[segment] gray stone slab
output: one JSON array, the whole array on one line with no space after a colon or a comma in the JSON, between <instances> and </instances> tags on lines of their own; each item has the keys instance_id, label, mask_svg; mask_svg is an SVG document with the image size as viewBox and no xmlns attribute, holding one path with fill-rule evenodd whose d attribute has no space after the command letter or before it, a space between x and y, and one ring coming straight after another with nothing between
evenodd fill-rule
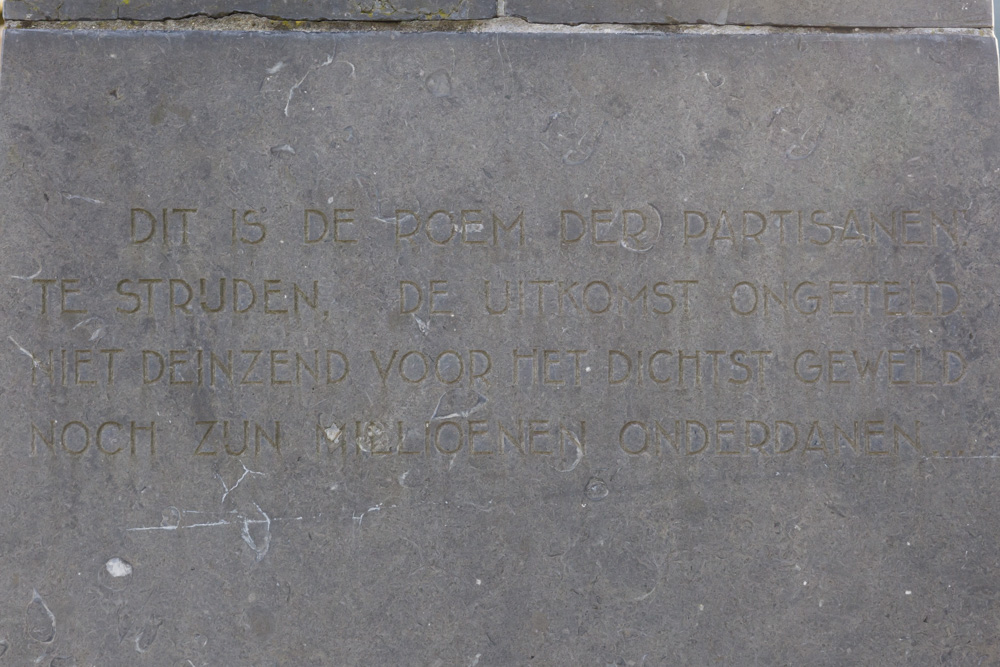
<instances>
[{"instance_id":1,"label":"gray stone slab","mask_svg":"<svg viewBox=\"0 0 1000 667\"><path fill-rule=\"evenodd\" d=\"M136 32L10 30L4 36L0 121L0 308L3 312L0 639L9 664L82 665L641 664L972 664L992 660L997 642L997 356L998 218L997 63L991 35L848 34L662 35Z\"/></svg>"},{"instance_id":2,"label":"gray stone slab","mask_svg":"<svg viewBox=\"0 0 1000 667\"><path fill-rule=\"evenodd\" d=\"M534 21L552 23L707 23L711 24L849 27L992 27L992 8L990 0L976 0L969 2L954 0L892 0L874 3L863 0L849 0L845 2L827 2L823 0L685 0L631 0L627 2L608 2L604 0L506 0L507 13Z\"/></svg>"},{"instance_id":3,"label":"gray stone slab","mask_svg":"<svg viewBox=\"0 0 1000 667\"><path fill-rule=\"evenodd\" d=\"M175 19L196 16L218 17L238 13L246 13L286 20L382 20L395 21L419 19L481 19L494 17L496 13L496 0L358 0L7 0L3 4L3 15L6 20L101 20L114 19L147 20Z\"/></svg>"}]
</instances>

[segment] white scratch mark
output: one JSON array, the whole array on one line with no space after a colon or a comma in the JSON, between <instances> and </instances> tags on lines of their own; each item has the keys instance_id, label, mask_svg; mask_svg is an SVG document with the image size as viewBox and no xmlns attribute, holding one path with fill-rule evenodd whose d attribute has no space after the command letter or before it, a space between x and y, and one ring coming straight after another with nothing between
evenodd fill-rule
<instances>
[{"instance_id":1,"label":"white scratch mark","mask_svg":"<svg viewBox=\"0 0 1000 667\"><path fill-rule=\"evenodd\" d=\"M377 511L381 511L383 503L380 503L377 505L369 508L365 511L358 515L352 515L352 519L360 530L363 520L363 519L368 513Z\"/></svg>"},{"instance_id":2,"label":"white scratch mark","mask_svg":"<svg viewBox=\"0 0 1000 667\"><path fill-rule=\"evenodd\" d=\"M574 461L567 469L559 470L559 472L568 473L573 471L579 464L582 460L584 455L582 448L575 442L574 443L573 438L567 438L568 441L573 443L573 445L576 450L576 456Z\"/></svg>"},{"instance_id":3,"label":"white scratch mark","mask_svg":"<svg viewBox=\"0 0 1000 667\"><path fill-rule=\"evenodd\" d=\"M48 641L44 641L41 643L51 643L55 636L56 624L56 619L54 615L42 598L38 593L36 589L33 589L32 594L32 599L30 604L39 604L44 612L45 612L50 622L52 630L52 634L48 639Z\"/></svg>"},{"instance_id":4,"label":"white scratch mark","mask_svg":"<svg viewBox=\"0 0 1000 667\"><path fill-rule=\"evenodd\" d=\"M727 78L723 75L720 75L717 83L711 79L710 74L706 71L701 71L694 74L701 77L714 88L717 88L725 84Z\"/></svg>"},{"instance_id":5,"label":"white scratch mark","mask_svg":"<svg viewBox=\"0 0 1000 667\"><path fill-rule=\"evenodd\" d=\"M222 477L217 472L216 476L217 478L223 486L225 491L219 503L224 503L228 495L237 488L242 481L249 475L253 475L266 476L266 473L249 470L241 460L240 462L243 467L244 472L232 487L228 487Z\"/></svg>"},{"instance_id":6,"label":"white scratch mark","mask_svg":"<svg viewBox=\"0 0 1000 667\"><path fill-rule=\"evenodd\" d=\"M78 200L83 201L94 204L101 205L105 203L100 200L84 196L66 193L61 193L64 198L68 200Z\"/></svg>"},{"instance_id":7,"label":"white scratch mark","mask_svg":"<svg viewBox=\"0 0 1000 667\"><path fill-rule=\"evenodd\" d=\"M481 656L481 654L477 653L472 661L470 662L469 667L476 667L478 664L480 660Z\"/></svg>"},{"instance_id":8,"label":"white scratch mark","mask_svg":"<svg viewBox=\"0 0 1000 667\"><path fill-rule=\"evenodd\" d=\"M655 582L652 589L646 593L635 598L632 600L636 602L642 601L648 598L653 595L657 588L657 584Z\"/></svg>"},{"instance_id":9,"label":"white scratch mark","mask_svg":"<svg viewBox=\"0 0 1000 667\"><path fill-rule=\"evenodd\" d=\"M225 520L221 520L213 522L201 523L184 526L184 528L191 528L212 527L224 525L230 525L230 522Z\"/></svg>"},{"instance_id":10,"label":"white scratch mark","mask_svg":"<svg viewBox=\"0 0 1000 667\"><path fill-rule=\"evenodd\" d=\"M798 137L792 145L786 150L786 157L791 160L800 160L805 159L813 155L818 148L823 135L822 129L818 131L814 142L809 146L810 141L806 138L813 131L813 127L810 127Z\"/></svg>"},{"instance_id":11,"label":"white scratch mark","mask_svg":"<svg viewBox=\"0 0 1000 667\"><path fill-rule=\"evenodd\" d=\"M268 552L271 538L270 533L270 518L260 507L256 502L254 504L257 510L264 518L264 521L256 520L251 520L245 517L243 519L243 526L241 536L244 542L255 552L257 562L261 561ZM264 524L264 533L262 541L259 546L250 534L250 524Z\"/></svg>"},{"instance_id":12,"label":"white scratch mark","mask_svg":"<svg viewBox=\"0 0 1000 667\"><path fill-rule=\"evenodd\" d=\"M414 314L411 314L419 329L424 336L428 335L430 331L430 323L426 321L422 320Z\"/></svg>"},{"instance_id":13,"label":"white scratch mark","mask_svg":"<svg viewBox=\"0 0 1000 667\"><path fill-rule=\"evenodd\" d=\"M280 61L273 66L267 69L267 74L274 74L276 73L285 67L285 63L282 61Z\"/></svg>"},{"instance_id":14,"label":"white scratch mark","mask_svg":"<svg viewBox=\"0 0 1000 667\"><path fill-rule=\"evenodd\" d=\"M292 517L281 517L271 518L262 512L263 519L253 519L246 517L236 510L232 510L227 513L236 516L234 520L221 519L212 521L183 525L175 524L168 525L126 528L127 532L162 531L177 531L183 529L187 529L226 526L239 522L245 529L252 525L262 524L269 527L272 522L289 521L303 521L306 517L302 516ZM183 514L208 514L208 512L189 510L184 510ZM322 514L309 517L315 519L321 518Z\"/></svg>"},{"instance_id":15,"label":"white scratch mark","mask_svg":"<svg viewBox=\"0 0 1000 667\"><path fill-rule=\"evenodd\" d=\"M103 336L104 329L103 326L98 326L92 330L89 340L91 342L97 340ZM92 317L81 321L74 326L71 330L75 330L81 326L85 326L93 322L102 323L101 319L97 317Z\"/></svg>"},{"instance_id":16,"label":"white scratch mark","mask_svg":"<svg viewBox=\"0 0 1000 667\"><path fill-rule=\"evenodd\" d=\"M127 528L127 532L144 531L176 531L181 527L177 525L170 525L166 526L138 527Z\"/></svg>"},{"instance_id":17,"label":"white scratch mark","mask_svg":"<svg viewBox=\"0 0 1000 667\"><path fill-rule=\"evenodd\" d=\"M455 390L444 392L440 398L431 417L432 420L441 420L457 418L467 418L485 405L489 401L486 397L477 392L473 392L475 396L475 403L470 407L459 409L453 409L450 413L442 415L442 407L445 403L454 399ZM465 401L466 405L469 402Z\"/></svg>"},{"instance_id":18,"label":"white scratch mark","mask_svg":"<svg viewBox=\"0 0 1000 667\"><path fill-rule=\"evenodd\" d=\"M22 346L15 340L10 336L8 338L18 349L22 353L31 359L35 368L41 368L41 363L39 359L35 357L32 353Z\"/></svg>"},{"instance_id":19,"label":"white scratch mark","mask_svg":"<svg viewBox=\"0 0 1000 667\"><path fill-rule=\"evenodd\" d=\"M329 65L333 62L333 55L328 55L326 60L322 63L310 67L302 78L289 90L284 110L284 114L287 118L289 114L289 107L296 90L304 83L306 79L312 72Z\"/></svg>"},{"instance_id":20,"label":"white scratch mark","mask_svg":"<svg viewBox=\"0 0 1000 667\"><path fill-rule=\"evenodd\" d=\"M648 247L644 248L633 247L627 243L625 239L624 239L619 242L620 246L628 251L642 253L649 252L652 248L652 244Z\"/></svg>"},{"instance_id":21,"label":"white scratch mark","mask_svg":"<svg viewBox=\"0 0 1000 667\"><path fill-rule=\"evenodd\" d=\"M29 276L24 276L10 275L9 277L13 279L24 280L32 280L38 277L42 273L42 268L40 263L36 262L38 264L38 268L35 273Z\"/></svg>"}]
</instances>

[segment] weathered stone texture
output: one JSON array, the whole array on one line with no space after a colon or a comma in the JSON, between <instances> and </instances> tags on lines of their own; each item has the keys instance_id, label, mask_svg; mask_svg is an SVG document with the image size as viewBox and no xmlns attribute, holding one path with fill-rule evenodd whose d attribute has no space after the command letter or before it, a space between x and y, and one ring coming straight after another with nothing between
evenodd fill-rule
<instances>
[{"instance_id":1,"label":"weathered stone texture","mask_svg":"<svg viewBox=\"0 0 1000 667\"><path fill-rule=\"evenodd\" d=\"M249 13L276 19L295 20L362 20L396 21L420 19L481 19L494 17L497 9L495 0L315 0L7 0L3 4L3 13L6 20L61 20L65 21L122 19L143 20L175 19L196 16L220 17L235 13Z\"/></svg>"},{"instance_id":2,"label":"weathered stone texture","mask_svg":"<svg viewBox=\"0 0 1000 667\"><path fill-rule=\"evenodd\" d=\"M995 43L991 35L837 34L655 35L168 32L12 29L4 35L0 106L0 309L5 327L0 373L4 428L0 434L0 648L9 664L315 665L874 664L984 664L995 658L997 642L998 390L998 99Z\"/></svg>"},{"instance_id":3,"label":"weathered stone texture","mask_svg":"<svg viewBox=\"0 0 1000 667\"><path fill-rule=\"evenodd\" d=\"M707 23L711 24L844 27L992 27L992 7L989 0L960 1L952 0L888 0L884 2L869 2L865 0L849 0L842 2L828 2L821 0L633 0L626 2L611 2L604 0L506 0L507 13L534 21L554 23L584 23L601 22L624 23Z\"/></svg>"}]
</instances>

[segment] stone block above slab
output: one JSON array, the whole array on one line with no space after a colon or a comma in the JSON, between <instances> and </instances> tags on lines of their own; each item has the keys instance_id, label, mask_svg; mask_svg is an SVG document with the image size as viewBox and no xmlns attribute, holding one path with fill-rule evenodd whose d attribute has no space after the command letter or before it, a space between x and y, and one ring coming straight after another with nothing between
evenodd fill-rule
<instances>
[{"instance_id":1,"label":"stone block above slab","mask_svg":"<svg viewBox=\"0 0 1000 667\"><path fill-rule=\"evenodd\" d=\"M841 2L829 2L822 0L632 0L625 2L610 2L606 0L506 0L506 13L534 22L551 23L615 23L763 25L833 27L992 27L992 7L989 0L887 0L883 2L870 2L866 0L845 0Z\"/></svg>"},{"instance_id":2,"label":"stone block above slab","mask_svg":"<svg viewBox=\"0 0 1000 667\"><path fill-rule=\"evenodd\" d=\"M7 0L2 8L5 20L54 21L98 20L164 20L200 16L217 17L240 13L252 14L280 20L355 20L359 21L448 20L460 20L492 18L496 12L496 0L328 0Z\"/></svg>"}]
</instances>

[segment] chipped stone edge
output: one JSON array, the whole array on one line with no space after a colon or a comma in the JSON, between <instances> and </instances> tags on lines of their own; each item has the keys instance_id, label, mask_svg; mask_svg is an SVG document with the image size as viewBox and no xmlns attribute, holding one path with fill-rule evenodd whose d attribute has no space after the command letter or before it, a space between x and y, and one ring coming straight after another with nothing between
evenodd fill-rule
<instances>
[{"instance_id":1,"label":"chipped stone edge","mask_svg":"<svg viewBox=\"0 0 1000 667\"><path fill-rule=\"evenodd\" d=\"M717 35L831 34L844 35L924 35L994 37L993 28L920 27L916 28L851 27L691 24L629 24L607 23L561 24L530 22L521 18L504 16L488 19L461 20L365 21L327 21L281 20L243 13L235 13L224 17L199 16L151 21L131 20L41 21L7 20L2 27L14 29L129 31L194 31L279 32L375 32L379 31L417 33L449 32L491 34L614 34L637 35L664 34Z\"/></svg>"}]
</instances>

